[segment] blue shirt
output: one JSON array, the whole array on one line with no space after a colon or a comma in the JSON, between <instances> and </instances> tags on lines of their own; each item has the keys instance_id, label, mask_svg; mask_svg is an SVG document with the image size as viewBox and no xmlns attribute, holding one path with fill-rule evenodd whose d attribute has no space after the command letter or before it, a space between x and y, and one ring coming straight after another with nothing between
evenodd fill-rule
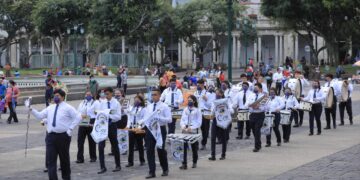
<instances>
[{"instance_id":1,"label":"blue shirt","mask_svg":"<svg viewBox=\"0 0 360 180\"><path fill-rule=\"evenodd\" d=\"M0 96L3 97L5 96L6 88L2 83L0 86Z\"/></svg>"}]
</instances>

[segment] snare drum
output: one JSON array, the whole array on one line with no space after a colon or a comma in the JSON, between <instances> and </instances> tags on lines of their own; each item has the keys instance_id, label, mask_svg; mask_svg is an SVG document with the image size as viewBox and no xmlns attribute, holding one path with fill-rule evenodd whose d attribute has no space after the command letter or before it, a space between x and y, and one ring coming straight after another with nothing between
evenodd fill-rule
<instances>
[{"instance_id":1,"label":"snare drum","mask_svg":"<svg viewBox=\"0 0 360 180\"><path fill-rule=\"evenodd\" d=\"M287 110L282 110L281 112L280 110L281 121L280 119L280 124L283 125L290 125L291 122L290 121L291 111Z\"/></svg>"},{"instance_id":2,"label":"snare drum","mask_svg":"<svg viewBox=\"0 0 360 180\"><path fill-rule=\"evenodd\" d=\"M305 111L311 111L312 107L312 103L310 102L304 101L300 101L299 108L297 109Z\"/></svg>"},{"instance_id":3,"label":"snare drum","mask_svg":"<svg viewBox=\"0 0 360 180\"><path fill-rule=\"evenodd\" d=\"M263 127L267 126L265 127L273 127L274 123L273 122L275 118L275 115L273 114L266 114L265 117L263 125Z\"/></svg>"},{"instance_id":4,"label":"snare drum","mask_svg":"<svg viewBox=\"0 0 360 180\"><path fill-rule=\"evenodd\" d=\"M239 121L249 121L249 117L250 115L249 110L245 109L243 109L239 110L241 109L238 110L237 119Z\"/></svg>"},{"instance_id":5,"label":"snare drum","mask_svg":"<svg viewBox=\"0 0 360 180\"><path fill-rule=\"evenodd\" d=\"M183 109L175 109L171 111L172 114L172 118L177 119L181 119L182 113L183 113Z\"/></svg>"}]
</instances>

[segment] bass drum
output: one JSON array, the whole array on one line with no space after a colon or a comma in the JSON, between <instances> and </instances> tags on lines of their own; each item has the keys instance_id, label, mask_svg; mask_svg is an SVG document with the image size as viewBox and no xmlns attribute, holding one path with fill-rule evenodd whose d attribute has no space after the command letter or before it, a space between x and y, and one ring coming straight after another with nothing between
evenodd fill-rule
<instances>
[{"instance_id":1,"label":"bass drum","mask_svg":"<svg viewBox=\"0 0 360 180\"><path fill-rule=\"evenodd\" d=\"M326 97L325 104L325 108L331 108L334 102L334 91L332 87L330 87L327 92Z\"/></svg>"},{"instance_id":2,"label":"bass drum","mask_svg":"<svg viewBox=\"0 0 360 180\"><path fill-rule=\"evenodd\" d=\"M296 98L299 99L301 97L302 93L302 84L300 79L290 78L288 81L288 83L286 85L287 88L290 88Z\"/></svg>"}]
</instances>

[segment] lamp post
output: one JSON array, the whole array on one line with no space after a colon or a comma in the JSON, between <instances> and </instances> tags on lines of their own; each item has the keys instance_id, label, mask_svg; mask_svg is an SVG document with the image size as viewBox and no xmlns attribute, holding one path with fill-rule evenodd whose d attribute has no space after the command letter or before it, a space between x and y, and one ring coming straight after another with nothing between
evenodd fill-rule
<instances>
[{"instance_id":1,"label":"lamp post","mask_svg":"<svg viewBox=\"0 0 360 180\"><path fill-rule=\"evenodd\" d=\"M67 33L69 36L72 35L74 36L73 45L74 64L74 73L77 74L76 67L77 69L77 36L79 35L83 35L85 32L85 28L84 30L83 24L77 24L72 27L68 28L67 29Z\"/></svg>"},{"instance_id":2,"label":"lamp post","mask_svg":"<svg viewBox=\"0 0 360 180\"><path fill-rule=\"evenodd\" d=\"M232 80L232 26L233 10L233 6L232 8L233 3L232 0L228 0L227 5L228 3L228 25L227 23L228 29L227 28L228 32L228 79L230 83Z\"/></svg>"}]
</instances>

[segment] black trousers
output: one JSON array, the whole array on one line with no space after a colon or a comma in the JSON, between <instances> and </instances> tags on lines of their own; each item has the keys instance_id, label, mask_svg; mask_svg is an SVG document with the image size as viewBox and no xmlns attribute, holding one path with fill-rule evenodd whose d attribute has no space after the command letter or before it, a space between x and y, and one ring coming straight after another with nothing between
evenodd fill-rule
<instances>
[{"instance_id":1,"label":"black trousers","mask_svg":"<svg viewBox=\"0 0 360 180\"><path fill-rule=\"evenodd\" d=\"M243 137L243 135L244 123L246 126L246 133L245 131L246 136L250 136L251 135L251 131L250 122L248 121L238 121L237 124L238 132L238 136Z\"/></svg>"},{"instance_id":2,"label":"black trousers","mask_svg":"<svg viewBox=\"0 0 360 180\"><path fill-rule=\"evenodd\" d=\"M281 120L280 113L271 113L275 115L274 120L274 128L273 126L270 130L270 134L266 136L267 144L271 145L271 133L273 130L276 136L277 142L277 143L281 143L281 134L279 130L280 120Z\"/></svg>"},{"instance_id":3,"label":"black trousers","mask_svg":"<svg viewBox=\"0 0 360 180\"><path fill-rule=\"evenodd\" d=\"M222 152L221 157L225 157L226 155L227 144L229 137L229 127L225 129L223 129L217 126L217 122L215 118L212 122L211 129L211 157L215 157L216 151L216 137L218 136L222 145Z\"/></svg>"},{"instance_id":4,"label":"black trousers","mask_svg":"<svg viewBox=\"0 0 360 180\"><path fill-rule=\"evenodd\" d=\"M310 129L310 133L313 134L314 130L313 132L314 126L314 118L315 118L317 126L318 132L319 133L321 133L321 121L320 117L321 119L322 109L322 105L321 103L317 103L312 105L312 109L309 113L309 119Z\"/></svg>"},{"instance_id":5,"label":"black trousers","mask_svg":"<svg viewBox=\"0 0 360 180\"><path fill-rule=\"evenodd\" d=\"M78 138L77 143L78 141L78 147L77 160L82 161L84 161L84 145L86 137L88 138L89 150L90 158L91 160L95 160L97 159L96 152L96 144L91 136L91 134L93 127L89 127L79 126L78 133Z\"/></svg>"},{"instance_id":6,"label":"black trousers","mask_svg":"<svg viewBox=\"0 0 360 180\"><path fill-rule=\"evenodd\" d=\"M193 163L196 164L198 159L198 152L199 142L196 142L190 145L192 150ZM187 165L187 153L189 144L188 143L184 143L184 155L183 164L186 165Z\"/></svg>"},{"instance_id":7,"label":"black trousers","mask_svg":"<svg viewBox=\"0 0 360 180\"><path fill-rule=\"evenodd\" d=\"M46 169L48 169L49 161L49 151L48 153L47 148L45 148L45 165ZM48 134L46 130L45 144L46 145L47 144Z\"/></svg>"},{"instance_id":8,"label":"black trousers","mask_svg":"<svg viewBox=\"0 0 360 180\"><path fill-rule=\"evenodd\" d=\"M18 122L17 114L15 110L16 106L17 106L17 102L16 101L14 107L12 103L13 102L8 102L8 106L10 111L10 114L7 121L9 122L13 121L11 120L14 119L14 122Z\"/></svg>"},{"instance_id":9,"label":"black trousers","mask_svg":"<svg viewBox=\"0 0 360 180\"><path fill-rule=\"evenodd\" d=\"M340 116L341 124L344 124L344 113L345 107L349 118L350 123L353 123L353 119L352 106L352 102L351 98L347 98L349 99L345 102L340 102L339 105Z\"/></svg>"},{"instance_id":10,"label":"black trousers","mask_svg":"<svg viewBox=\"0 0 360 180\"><path fill-rule=\"evenodd\" d=\"M114 158L116 166L116 167L120 167L120 156L118 144L117 135L117 128L116 123L110 123L109 126L108 133L108 137L110 141L111 145L111 148L114 154ZM100 167L103 169L104 168L106 168L105 164L104 155L105 141L107 140L103 141L98 144L99 152Z\"/></svg>"},{"instance_id":11,"label":"black trousers","mask_svg":"<svg viewBox=\"0 0 360 180\"><path fill-rule=\"evenodd\" d=\"M201 145L205 146L207 144L207 140L209 136L210 124L210 120L206 119L203 116L202 118L202 122L200 130L201 129L202 136Z\"/></svg>"},{"instance_id":12,"label":"black trousers","mask_svg":"<svg viewBox=\"0 0 360 180\"><path fill-rule=\"evenodd\" d=\"M168 134L174 134L175 133L176 125L176 121L178 120L173 118L171 123L168 123Z\"/></svg>"},{"instance_id":13,"label":"black trousers","mask_svg":"<svg viewBox=\"0 0 360 180\"><path fill-rule=\"evenodd\" d=\"M253 133L253 134L255 141L255 149L261 149L261 128L263 125L263 124L265 117L265 113L263 112L259 113L251 113L250 116L250 126Z\"/></svg>"},{"instance_id":14,"label":"black trousers","mask_svg":"<svg viewBox=\"0 0 360 180\"><path fill-rule=\"evenodd\" d=\"M158 157L159 157L160 165L161 166L163 171L168 171L168 165L167 152L165 148L166 141L166 134L167 134L166 130L166 126L161 126L161 133L163 141L163 145L161 149L160 148L156 148L156 141L155 139L149 130L146 127L145 143L146 141L146 150L148 163L149 169L149 174L153 174L155 175L156 168L155 159L155 148L157 149Z\"/></svg>"},{"instance_id":15,"label":"black trousers","mask_svg":"<svg viewBox=\"0 0 360 180\"><path fill-rule=\"evenodd\" d=\"M126 96L127 90L127 84L123 84L124 95L125 94Z\"/></svg>"},{"instance_id":16,"label":"black trousers","mask_svg":"<svg viewBox=\"0 0 360 180\"><path fill-rule=\"evenodd\" d=\"M129 148L128 163L130 164L134 164L134 151L135 145L136 143L139 153L139 158L140 162L145 162L144 155L144 139L145 135L143 134L135 134L134 132L130 132L129 130Z\"/></svg>"},{"instance_id":17,"label":"black trousers","mask_svg":"<svg viewBox=\"0 0 360 180\"><path fill-rule=\"evenodd\" d=\"M276 82L276 93L279 97L280 96L282 87L282 83L280 82Z\"/></svg>"},{"instance_id":18,"label":"black trousers","mask_svg":"<svg viewBox=\"0 0 360 180\"><path fill-rule=\"evenodd\" d=\"M297 110L297 111L294 115L294 119L295 125L297 125L302 126L303 122L304 111L302 110Z\"/></svg>"},{"instance_id":19,"label":"black trousers","mask_svg":"<svg viewBox=\"0 0 360 180\"><path fill-rule=\"evenodd\" d=\"M290 124L288 125L282 125L283 136L283 140L285 141L289 141L290 140L291 130L291 126L293 119L297 119L297 113L299 113L295 110L291 110L290 120Z\"/></svg>"},{"instance_id":20,"label":"black trousers","mask_svg":"<svg viewBox=\"0 0 360 180\"><path fill-rule=\"evenodd\" d=\"M53 97L53 90L52 89L50 90L46 90L45 95L45 99L46 107L49 106Z\"/></svg>"},{"instance_id":21,"label":"black trousers","mask_svg":"<svg viewBox=\"0 0 360 180\"><path fill-rule=\"evenodd\" d=\"M59 156L60 160L60 164L62 175L62 179L70 180L71 179L70 160L69 151L71 139L70 135L69 137L66 132L63 133L49 133L47 134L46 143L46 150L48 153L48 171L49 179L52 180L56 180L58 179L57 174L57 157Z\"/></svg>"},{"instance_id":22,"label":"black trousers","mask_svg":"<svg viewBox=\"0 0 360 180\"><path fill-rule=\"evenodd\" d=\"M336 105L337 101L335 96L334 95L334 100L331 108L325 108L325 114L327 126L326 127L330 128L331 126L331 119L332 117L333 123L333 127L335 130L336 126L336 111L337 107ZM331 114L331 117L330 116Z\"/></svg>"}]
</instances>

